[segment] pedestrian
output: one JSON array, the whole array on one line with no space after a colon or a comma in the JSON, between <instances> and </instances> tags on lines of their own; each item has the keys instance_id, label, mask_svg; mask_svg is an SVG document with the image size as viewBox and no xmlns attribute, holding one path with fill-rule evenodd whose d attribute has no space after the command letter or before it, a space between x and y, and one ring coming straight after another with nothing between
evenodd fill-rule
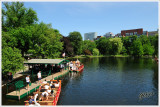
<instances>
[{"instance_id":1,"label":"pedestrian","mask_svg":"<svg viewBox=\"0 0 160 107\"><path fill-rule=\"evenodd\" d=\"M27 75L26 80L27 85L26 89L29 89L30 80L29 76L31 75Z\"/></svg>"},{"instance_id":2,"label":"pedestrian","mask_svg":"<svg viewBox=\"0 0 160 107\"><path fill-rule=\"evenodd\" d=\"M41 81L41 72L40 70L37 74L38 80L39 83L43 83Z\"/></svg>"}]
</instances>

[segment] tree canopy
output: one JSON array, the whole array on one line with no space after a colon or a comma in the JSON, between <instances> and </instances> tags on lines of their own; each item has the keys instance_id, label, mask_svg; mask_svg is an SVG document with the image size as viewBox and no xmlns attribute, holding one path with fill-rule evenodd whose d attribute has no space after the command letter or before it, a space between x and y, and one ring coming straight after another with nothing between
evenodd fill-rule
<instances>
[{"instance_id":1,"label":"tree canopy","mask_svg":"<svg viewBox=\"0 0 160 107\"><path fill-rule=\"evenodd\" d=\"M82 53L82 37L80 33L81 32L73 31L75 32L70 32L68 37L69 37L70 40L74 49L74 54L79 55Z\"/></svg>"}]
</instances>

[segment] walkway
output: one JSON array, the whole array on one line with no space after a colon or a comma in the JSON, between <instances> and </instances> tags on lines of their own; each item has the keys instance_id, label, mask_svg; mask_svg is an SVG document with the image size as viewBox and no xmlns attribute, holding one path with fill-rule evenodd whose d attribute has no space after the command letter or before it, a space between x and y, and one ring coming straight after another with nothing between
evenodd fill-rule
<instances>
[{"instance_id":1,"label":"walkway","mask_svg":"<svg viewBox=\"0 0 160 107\"><path fill-rule=\"evenodd\" d=\"M35 89L38 89L41 84L38 83L38 81L34 82L36 83L32 83L32 84L29 88L29 90L26 90L25 87L20 90L20 92L18 91L14 91L10 93L9 93L5 96L8 98L21 100L20 99L35 91L37 90ZM64 71L56 73L47 77L43 78L42 80L43 82L46 78L46 80L57 79L63 76L64 75L66 75L69 71L68 70L64 70Z\"/></svg>"}]
</instances>

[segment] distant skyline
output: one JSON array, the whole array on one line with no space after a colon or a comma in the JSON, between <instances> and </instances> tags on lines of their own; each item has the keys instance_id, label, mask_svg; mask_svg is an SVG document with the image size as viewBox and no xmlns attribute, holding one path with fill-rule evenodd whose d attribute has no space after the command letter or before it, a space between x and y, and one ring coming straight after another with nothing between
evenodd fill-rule
<instances>
[{"instance_id":1,"label":"distant skyline","mask_svg":"<svg viewBox=\"0 0 160 107\"><path fill-rule=\"evenodd\" d=\"M24 2L25 7L29 8L30 7L37 12L37 17L38 15L39 22L43 22L47 24L52 24L53 29L58 29L63 36L68 36L70 32L76 31L80 32L83 38L84 38L84 33L93 32L97 32L98 36L101 35L102 37L105 33L110 32L116 34L121 32L121 30L135 29L139 28L143 28L144 31L154 31L158 29L158 2Z\"/></svg>"}]
</instances>

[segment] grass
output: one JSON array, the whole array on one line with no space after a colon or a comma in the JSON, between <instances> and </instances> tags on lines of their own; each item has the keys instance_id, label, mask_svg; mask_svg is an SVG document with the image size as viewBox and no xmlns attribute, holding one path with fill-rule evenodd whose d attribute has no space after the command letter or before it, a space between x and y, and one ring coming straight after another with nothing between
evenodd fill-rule
<instances>
[{"instance_id":1,"label":"grass","mask_svg":"<svg viewBox=\"0 0 160 107\"><path fill-rule=\"evenodd\" d=\"M93 56L89 55L78 55L80 56L68 57L69 58L88 58L101 57L130 57L130 55L101 55L97 56L91 55Z\"/></svg>"}]
</instances>

